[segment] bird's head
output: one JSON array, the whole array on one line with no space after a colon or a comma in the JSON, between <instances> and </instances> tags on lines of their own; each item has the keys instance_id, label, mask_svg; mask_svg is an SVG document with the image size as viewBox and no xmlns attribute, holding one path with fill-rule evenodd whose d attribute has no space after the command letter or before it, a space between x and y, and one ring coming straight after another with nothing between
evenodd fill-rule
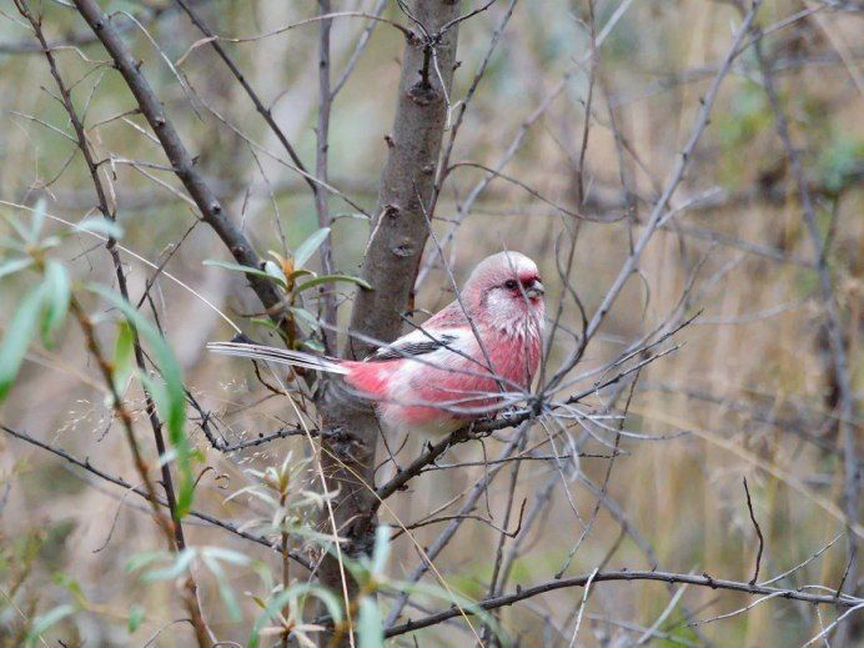
<instances>
[{"instance_id":1,"label":"bird's head","mask_svg":"<svg viewBox=\"0 0 864 648\"><path fill-rule=\"evenodd\" d=\"M544 289L538 269L534 261L520 252L506 251L489 256L477 265L467 281L463 292L469 308L484 324L507 327L524 319L529 315L542 321L545 310L543 298Z\"/></svg>"}]
</instances>

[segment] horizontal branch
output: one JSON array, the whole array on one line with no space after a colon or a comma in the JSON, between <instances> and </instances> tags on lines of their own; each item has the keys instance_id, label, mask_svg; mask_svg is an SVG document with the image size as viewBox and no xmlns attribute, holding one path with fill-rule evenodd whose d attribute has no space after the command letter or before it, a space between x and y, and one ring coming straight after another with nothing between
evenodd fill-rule
<instances>
[{"instance_id":1,"label":"horizontal branch","mask_svg":"<svg viewBox=\"0 0 864 648\"><path fill-rule=\"evenodd\" d=\"M627 581L653 581L674 584L688 584L693 586L801 601L819 605L829 605L841 608L852 608L864 604L864 599L844 595L812 594L796 589L784 589L724 579L716 579L706 573L700 575L653 571L630 571L625 569L551 581L543 584L527 588L519 588L513 593L489 598L479 602L472 607L458 606L389 628L384 635L388 638L401 635L438 624L453 618L469 614L474 614L477 609L491 610L511 605L544 593L560 589L585 587L590 580L592 586L602 582Z\"/></svg>"}]
</instances>

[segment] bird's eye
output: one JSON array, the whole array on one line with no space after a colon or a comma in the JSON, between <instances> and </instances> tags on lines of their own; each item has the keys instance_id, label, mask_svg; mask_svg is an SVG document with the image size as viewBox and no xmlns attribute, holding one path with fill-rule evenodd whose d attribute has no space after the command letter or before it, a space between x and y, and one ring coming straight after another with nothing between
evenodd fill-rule
<instances>
[{"instance_id":1,"label":"bird's eye","mask_svg":"<svg viewBox=\"0 0 864 648\"><path fill-rule=\"evenodd\" d=\"M508 280L504 283L504 287L510 290L514 290L517 288L518 284L516 280L512 279L509 280Z\"/></svg>"}]
</instances>

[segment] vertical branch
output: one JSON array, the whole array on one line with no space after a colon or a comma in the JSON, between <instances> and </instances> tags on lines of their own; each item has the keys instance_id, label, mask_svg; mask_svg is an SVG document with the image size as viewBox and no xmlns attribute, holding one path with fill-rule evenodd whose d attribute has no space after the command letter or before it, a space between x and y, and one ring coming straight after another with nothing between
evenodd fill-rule
<instances>
[{"instance_id":1,"label":"vertical branch","mask_svg":"<svg viewBox=\"0 0 864 648\"><path fill-rule=\"evenodd\" d=\"M598 63L597 59L598 55L596 32L596 21L593 0L588 0L590 39L590 60L588 70L588 89L585 104L585 119L583 127L578 165L576 186L577 192L577 203L580 209L584 206L586 198L584 189L585 161L588 145L595 80Z\"/></svg>"},{"instance_id":2,"label":"vertical branch","mask_svg":"<svg viewBox=\"0 0 864 648\"><path fill-rule=\"evenodd\" d=\"M389 155L382 175L376 218L363 263L362 276L373 288L358 293L352 314L350 333L359 334L356 340L350 339L345 354L349 357L364 357L372 348L365 340L374 339L388 341L398 336L402 325L401 315L408 308L417 271L428 233L424 209L430 200L446 119L448 94L454 68L458 28L454 26L441 33L446 24L458 17L458 0L416 0L411 7L412 17L422 25L422 36L415 33L408 39L404 50L394 126L388 139ZM320 405L325 427L339 431L323 440L322 464L329 479L329 490L338 492L333 506L340 535L348 540L343 549L348 556L369 553L374 540L375 497L372 488L379 424L370 408L346 400L337 388L325 384ZM334 556L326 556L321 567L321 583L337 591L341 590L341 568ZM434 46L440 74L422 75L424 55Z\"/></svg>"},{"instance_id":3,"label":"vertical branch","mask_svg":"<svg viewBox=\"0 0 864 648\"><path fill-rule=\"evenodd\" d=\"M755 567L753 576L749 582L752 585L757 582L760 570L764 546L764 538L759 524L756 519L748 484L745 476L743 482L746 497L746 501L750 518L753 524L759 541Z\"/></svg>"},{"instance_id":4,"label":"vertical branch","mask_svg":"<svg viewBox=\"0 0 864 648\"><path fill-rule=\"evenodd\" d=\"M416 35L407 42L403 60L396 116L392 133L388 139L389 155L381 180L376 220L364 261L362 276L374 289L359 292L352 318L352 329L372 339L392 340L399 334L402 322L399 316L408 306L415 277L428 234L423 205L427 205L431 196L447 113L446 97L452 79L458 30L455 26L438 37L435 47L441 75L422 73L430 46L426 38ZM440 28L459 14L456 0L432 0L414 3L413 14L429 34L435 35ZM362 356L371 349L366 342L353 342L349 355Z\"/></svg>"},{"instance_id":5,"label":"vertical branch","mask_svg":"<svg viewBox=\"0 0 864 648\"><path fill-rule=\"evenodd\" d=\"M319 105L317 129L316 164L316 176L322 183L328 183L328 166L329 128L332 103L331 83L330 40L332 19L326 18L320 23L319 54ZM329 325L323 327L325 353L331 353L335 350L336 340L337 310L335 293L326 287L322 287L324 310L324 321ZM315 195L315 204L320 228L331 226L327 192L317 191ZM333 274L333 260L332 237L329 233L321 247L322 266L325 274ZM331 12L331 0L319 0L320 15L325 15Z\"/></svg>"}]
</instances>

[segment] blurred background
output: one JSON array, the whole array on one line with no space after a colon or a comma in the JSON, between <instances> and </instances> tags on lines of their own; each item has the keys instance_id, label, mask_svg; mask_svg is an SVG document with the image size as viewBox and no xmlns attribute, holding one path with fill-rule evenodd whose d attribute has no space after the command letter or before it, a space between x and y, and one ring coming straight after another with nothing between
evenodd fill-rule
<instances>
[{"instance_id":1,"label":"blurred background","mask_svg":"<svg viewBox=\"0 0 864 648\"><path fill-rule=\"evenodd\" d=\"M486 596L501 528L526 527L504 542L504 554L515 549L506 590L606 567L702 574L748 582L756 564L757 539L741 482L746 476L764 541L760 580L779 575L836 542L779 585L858 588L857 565L846 574L859 513L843 495L861 452L864 207L864 8L855 3L768 1L758 11L764 59L804 172L819 234L827 240L828 294L820 282L820 262L754 47L736 57L662 226L653 236L635 272L557 399L583 391L615 373L587 374L615 360L636 341L677 317L699 316L664 343L678 348L639 371L620 438L607 428L590 434L575 422L535 424L526 447L542 458L507 465L434 563L451 587L474 599ZM592 317L633 248L694 129L700 109L750 5L705 0L499 2L459 26L458 62L450 98L455 116L504 21L504 31L459 127L451 159L498 170L516 182L464 165L449 174L434 215L434 230L460 283L479 258L507 247L536 258L545 279L548 311L578 335L582 320L567 283ZM132 295L141 295L156 266L164 265L150 298L191 391L228 443L242 442L296 423L292 410L258 381L247 362L206 354L205 343L234 336L204 297L256 339L276 341L249 317L261 309L242 275L202 263L231 257L190 205L119 74L74 8L46 0L32 3L50 43L70 45L55 52L98 158L104 160L118 215ZM39 448L0 436L0 642L20 646L34 617L70 602L80 610L45 631L42 645L145 645L180 645L188 630L166 625L182 615L171 583L146 584L126 570L130 557L159 548L159 534L141 501ZM313 196L250 100L186 16L170 2L119 0L102 5L120 13L115 19L199 167L263 257L270 250L286 255L318 228ZM720 620L755 599L747 595L654 583L597 584L585 607L577 642L570 644L582 589L557 590L501 611L501 623L521 646L800 646L837 618L836 610L776 599ZM74 223L96 212L94 191L43 55L11 0L0 0L0 227L11 236L10 216L27 224L40 197L48 214ZM359 39L371 36L332 106L329 182L355 204L331 195L335 268L356 275L368 237L396 103L403 36L389 25L349 15L332 21L333 81L352 63ZM194 3L308 166L314 167L318 110L318 23L290 26L317 14L314 4L260 0L213 0ZM31 346L16 385L0 411L2 422L135 483L130 453L77 327L70 321L54 349ZM464 443L387 502L380 521L396 526L458 513L510 437L505 430L484 443ZM199 481L195 507L239 524L262 514L256 501L224 498L250 483L249 468L260 470L312 452L305 438L282 439L226 454L208 444L190 409L189 434L210 470ZM211 574L200 574L202 603L218 636L243 642L257 609L245 592L262 595L262 580L250 569L231 569L228 581L240 600L242 620L230 620ZM115 282L109 258L99 239L76 233L51 253L70 269L76 286ZM432 313L454 298L434 242L429 241L414 305ZM228 547L279 571L278 555L192 519L186 527L191 545ZM842 391L828 328L828 302L836 306L853 399L851 420L841 420ZM25 272L0 278L0 331L5 331L34 278ZM461 621L414 634L420 646L466 646L473 640ZM413 540L396 538L389 570L393 578L406 578L420 563ZM332 12L370 12L407 24L396 3L333 2ZM551 342L547 371L552 374L577 343L560 330ZM853 615L830 646L864 645L864 628ZM146 450L154 454L138 387L128 393ZM446 518L410 531L418 546L429 547L449 522ZM590 410L625 409L604 390L584 400ZM340 323L348 323L352 288L340 286ZM108 350L115 346L116 327L104 321L97 331ZM573 268L562 278L555 254L564 260L574 238ZM419 596L412 618L443 606ZM47 233L69 231L63 221L48 219ZM604 37L592 59L591 12L596 34ZM421 449L414 441L401 451L406 462ZM129 622L141 608L147 613L133 634ZM408 634L391 645L416 645Z\"/></svg>"}]
</instances>

